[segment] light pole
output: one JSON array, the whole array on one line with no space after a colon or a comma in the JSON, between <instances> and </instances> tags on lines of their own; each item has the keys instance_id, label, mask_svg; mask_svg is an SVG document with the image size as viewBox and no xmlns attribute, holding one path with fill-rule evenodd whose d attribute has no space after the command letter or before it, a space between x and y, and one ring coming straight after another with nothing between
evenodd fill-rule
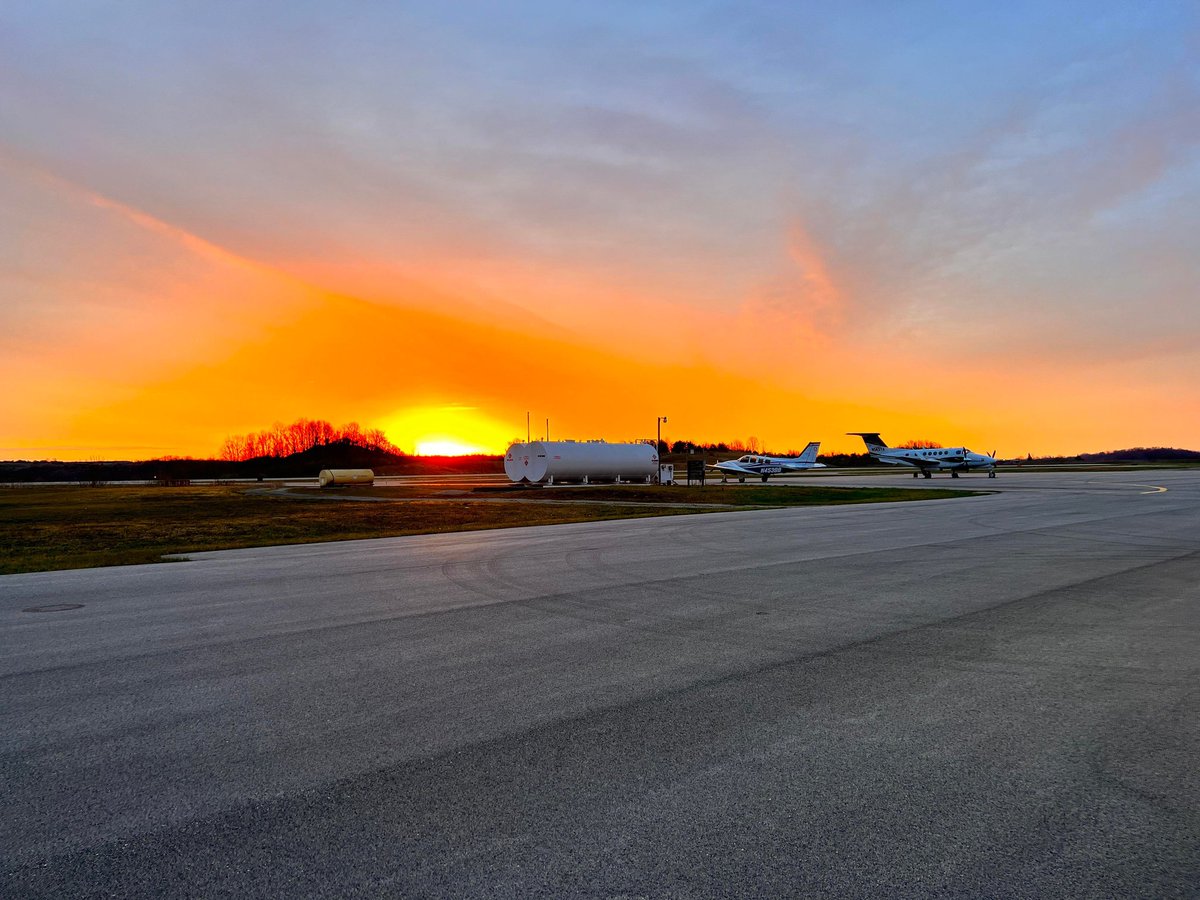
<instances>
[{"instance_id":1,"label":"light pole","mask_svg":"<svg viewBox=\"0 0 1200 900\"><path fill-rule=\"evenodd\" d=\"M656 442L655 446L656 456L658 460L658 467L655 478L655 483L661 485L661 474L662 462L660 454L661 440L661 425L667 422L667 416L659 416L656 420Z\"/></svg>"}]
</instances>

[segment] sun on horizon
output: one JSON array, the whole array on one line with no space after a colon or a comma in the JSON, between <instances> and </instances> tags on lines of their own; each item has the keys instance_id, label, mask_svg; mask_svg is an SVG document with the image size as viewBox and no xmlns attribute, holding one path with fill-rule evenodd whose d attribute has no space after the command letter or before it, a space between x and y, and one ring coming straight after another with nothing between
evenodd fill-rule
<instances>
[{"instance_id":1,"label":"sun on horizon","mask_svg":"<svg viewBox=\"0 0 1200 900\"><path fill-rule=\"evenodd\" d=\"M453 404L413 407L394 414L385 421L383 429L393 443L405 451L421 456L454 456L480 454L502 454L510 442L509 429L473 406Z\"/></svg>"},{"instance_id":2,"label":"sun on horizon","mask_svg":"<svg viewBox=\"0 0 1200 900\"><path fill-rule=\"evenodd\" d=\"M418 442L415 447L415 455L422 456L460 456L484 454L489 454L493 452L481 447L450 439L433 439Z\"/></svg>"}]
</instances>

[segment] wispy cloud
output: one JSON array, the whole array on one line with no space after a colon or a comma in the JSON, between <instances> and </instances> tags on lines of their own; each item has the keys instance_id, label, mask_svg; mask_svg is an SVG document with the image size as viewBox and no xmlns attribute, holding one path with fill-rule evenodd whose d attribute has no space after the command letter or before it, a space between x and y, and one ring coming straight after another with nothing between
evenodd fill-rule
<instances>
[{"instance_id":1,"label":"wispy cloud","mask_svg":"<svg viewBox=\"0 0 1200 900\"><path fill-rule=\"evenodd\" d=\"M0 268L9 365L43 376L62 363L56 402L76 391L91 405L98 390L68 360L94 359L104 341L127 340L112 401L267 341L285 370L293 360L264 330L289 324L335 296L408 315L446 314L511 342L512 327L581 353L760 380L763 393L785 387L808 401L903 416L928 399L857 374L861 358L924 367L930 378L1029 370L1024 407L1055 378L1066 412L1088 405L1081 385L1118 384L1130 371L1190 398L1197 389L1184 383L1200 342L1195 294L1200 284L1200 83L1196 78L1197 12L1187 4L1022 3L994 7L848 4L833 12L796 5L543 4L328 8L312 4L159 4L145 0L90 11L73 4L32 4L0 11L0 117L9 124L0 172ZM950 413L986 416L965 401ZM1005 427L1019 428L1019 403Z\"/></svg>"}]
</instances>

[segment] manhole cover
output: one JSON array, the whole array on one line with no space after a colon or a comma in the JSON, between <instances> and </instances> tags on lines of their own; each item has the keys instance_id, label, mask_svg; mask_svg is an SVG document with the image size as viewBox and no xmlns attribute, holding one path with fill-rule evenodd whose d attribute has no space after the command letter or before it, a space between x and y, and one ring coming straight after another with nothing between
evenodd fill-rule
<instances>
[{"instance_id":1,"label":"manhole cover","mask_svg":"<svg viewBox=\"0 0 1200 900\"><path fill-rule=\"evenodd\" d=\"M33 613L66 611L83 608L84 604L67 603L69 604L52 604L25 608L21 611Z\"/></svg>"}]
</instances>

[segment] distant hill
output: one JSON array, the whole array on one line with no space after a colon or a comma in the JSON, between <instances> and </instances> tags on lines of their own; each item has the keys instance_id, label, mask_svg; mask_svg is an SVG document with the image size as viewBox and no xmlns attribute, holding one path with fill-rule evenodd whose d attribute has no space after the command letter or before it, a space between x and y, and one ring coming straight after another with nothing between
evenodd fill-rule
<instances>
[{"instance_id":1,"label":"distant hill","mask_svg":"<svg viewBox=\"0 0 1200 900\"><path fill-rule=\"evenodd\" d=\"M1161 462L1200 461L1200 451L1172 448L1132 448L1128 449L1095 453L1081 454L1079 458L1084 461L1107 462Z\"/></svg>"},{"instance_id":2,"label":"distant hill","mask_svg":"<svg viewBox=\"0 0 1200 900\"><path fill-rule=\"evenodd\" d=\"M1200 451L1172 448L1133 448L1093 453L1085 453L1074 456L1035 457L1027 461L1042 462L1145 463L1200 462Z\"/></svg>"}]
</instances>

